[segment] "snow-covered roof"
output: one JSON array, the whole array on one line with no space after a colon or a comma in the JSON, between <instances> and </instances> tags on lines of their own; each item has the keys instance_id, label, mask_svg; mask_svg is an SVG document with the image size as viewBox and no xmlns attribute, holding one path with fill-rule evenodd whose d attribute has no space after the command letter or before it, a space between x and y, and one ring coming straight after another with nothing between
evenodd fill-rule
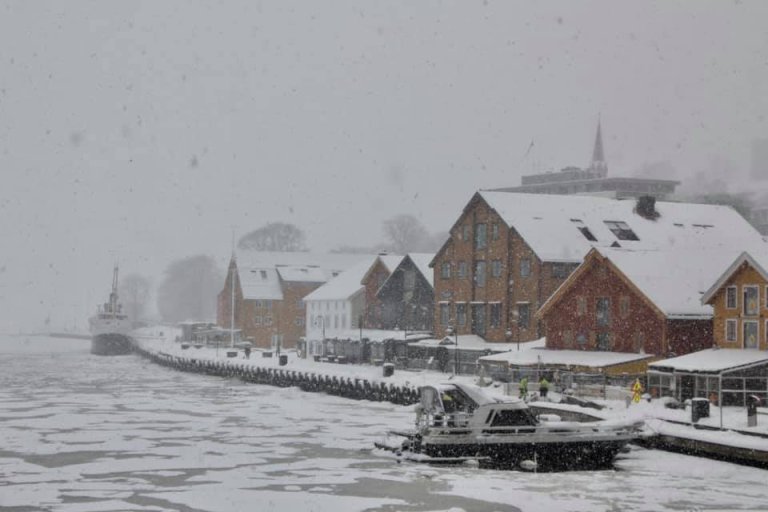
<instances>
[{"instance_id":1,"label":"snow-covered roof","mask_svg":"<svg viewBox=\"0 0 768 512\"><path fill-rule=\"evenodd\" d=\"M282 300L283 296L279 277L275 268L263 267L248 267L242 268L238 266L238 271L243 295L245 299L254 300Z\"/></svg>"},{"instance_id":2,"label":"snow-covered roof","mask_svg":"<svg viewBox=\"0 0 768 512\"><path fill-rule=\"evenodd\" d=\"M297 252L278 252L247 250L238 250L236 254L239 277L245 300L283 300L281 281L292 282L324 282L339 273L362 261L370 260L373 256L362 254Z\"/></svg>"},{"instance_id":3,"label":"snow-covered roof","mask_svg":"<svg viewBox=\"0 0 768 512\"><path fill-rule=\"evenodd\" d=\"M347 300L363 290L364 288L361 282L373 264L374 265L379 257L370 257L346 270L331 279L326 283L304 297L304 301L329 300Z\"/></svg>"},{"instance_id":4,"label":"snow-covered roof","mask_svg":"<svg viewBox=\"0 0 768 512\"><path fill-rule=\"evenodd\" d=\"M508 225L514 227L541 260L559 262L580 262L592 247L607 247L617 244L623 248L640 249L657 249L666 247L709 248L720 247L727 248L739 246L761 238L760 234L738 213L729 206L665 202L656 202L655 208L659 216L651 221L635 213L636 201L587 196L532 194L491 191L480 191L479 195L501 216ZM624 222L639 240L622 240L613 233L605 221ZM579 228L587 228L596 240L590 241Z\"/></svg>"},{"instance_id":5,"label":"snow-covered roof","mask_svg":"<svg viewBox=\"0 0 768 512\"><path fill-rule=\"evenodd\" d=\"M664 370L669 371L673 370L687 372L711 372L718 373L722 371L764 362L768 365L768 352L755 349L728 349L712 348L673 358L657 361L649 365L649 370Z\"/></svg>"},{"instance_id":6,"label":"snow-covered roof","mask_svg":"<svg viewBox=\"0 0 768 512\"><path fill-rule=\"evenodd\" d=\"M701 297L721 270L737 255L739 249L720 247L709 249L698 249L670 247L664 249L654 250L640 250L605 248L596 249L606 257L652 302L668 317L712 317L712 307L701 303Z\"/></svg>"},{"instance_id":7,"label":"snow-covered roof","mask_svg":"<svg viewBox=\"0 0 768 512\"><path fill-rule=\"evenodd\" d=\"M387 340L399 340L418 339L423 338L425 334L411 331L397 330L369 329L362 329L362 337L372 342L381 342ZM359 340L361 336L361 329L336 329L328 333L325 339L352 340ZM306 339L312 341L323 339L322 335L317 333L307 333Z\"/></svg>"},{"instance_id":8,"label":"snow-covered roof","mask_svg":"<svg viewBox=\"0 0 768 512\"><path fill-rule=\"evenodd\" d=\"M480 362L506 363L510 366L533 366L540 365L544 366L563 365L597 367L608 367L650 358L654 355L645 354L613 352L603 351L559 350L550 350L543 348L536 349L505 352L479 358Z\"/></svg>"},{"instance_id":9,"label":"snow-covered roof","mask_svg":"<svg viewBox=\"0 0 768 512\"><path fill-rule=\"evenodd\" d=\"M768 282L768 271L765 270L768 268L768 254L765 254L765 249L753 249L753 255L745 251L738 255L736 258L728 267L717 279L708 290L706 290L701 299L702 303L708 303L718 291L731 277L743 263L746 263L754 269Z\"/></svg>"},{"instance_id":10,"label":"snow-covered roof","mask_svg":"<svg viewBox=\"0 0 768 512\"><path fill-rule=\"evenodd\" d=\"M327 270L314 266L284 266L280 265L275 268L283 281L294 282L325 282L327 279Z\"/></svg>"}]
</instances>

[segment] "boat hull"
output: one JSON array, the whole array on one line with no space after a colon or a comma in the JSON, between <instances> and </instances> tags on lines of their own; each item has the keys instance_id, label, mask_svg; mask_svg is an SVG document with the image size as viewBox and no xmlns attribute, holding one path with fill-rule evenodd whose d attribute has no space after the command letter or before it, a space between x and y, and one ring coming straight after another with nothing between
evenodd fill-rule
<instances>
[{"instance_id":1,"label":"boat hull","mask_svg":"<svg viewBox=\"0 0 768 512\"><path fill-rule=\"evenodd\" d=\"M103 334L94 335L91 340L91 354L109 356L130 354L133 350L132 340L127 335L115 333L107 333Z\"/></svg>"},{"instance_id":2,"label":"boat hull","mask_svg":"<svg viewBox=\"0 0 768 512\"><path fill-rule=\"evenodd\" d=\"M615 441L585 441L558 443L496 443L479 445L475 443L467 444L424 444L421 448L422 453L436 459L471 457L488 460L488 465L495 467L510 468L525 467L526 461L535 461L537 471L562 471L603 469L611 467L615 458L628 443L625 439Z\"/></svg>"}]
</instances>

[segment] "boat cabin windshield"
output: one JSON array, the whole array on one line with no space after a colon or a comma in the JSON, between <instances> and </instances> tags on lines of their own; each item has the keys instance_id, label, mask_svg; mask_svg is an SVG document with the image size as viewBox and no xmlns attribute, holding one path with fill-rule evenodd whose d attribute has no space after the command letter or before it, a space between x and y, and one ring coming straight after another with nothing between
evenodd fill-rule
<instances>
[{"instance_id":1,"label":"boat cabin windshield","mask_svg":"<svg viewBox=\"0 0 768 512\"><path fill-rule=\"evenodd\" d=\"M422 389L421 400L421 404L424 410L429 413L443 413L450 414L458 412L472 413L478 406L476 402L460 389L455 387L442 387L438 389L428 386Z\"/></svg>"},{"instance_id":2,"label":"boat cabin windshield","mask_svg":"<svg viewBox=\"0 0 768 512\"><path fill-rule=\"evenodd\" d=\"M491 427L510 426L532 426L537 424L537 420L528 408L524 409L508 409L496 410L490 425Z\"/></svg>"}]
</instances>

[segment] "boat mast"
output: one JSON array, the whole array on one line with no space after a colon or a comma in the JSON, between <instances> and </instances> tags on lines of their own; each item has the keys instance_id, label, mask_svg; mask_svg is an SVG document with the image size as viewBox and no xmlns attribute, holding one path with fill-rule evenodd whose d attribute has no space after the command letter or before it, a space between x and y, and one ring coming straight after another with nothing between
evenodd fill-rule
<instances>
[{"instance_id":1,"label":"boat mast","mask_svg":"<svg viewBox=\"0 0 768 512\"><path fill-rule=\"evenodd\" d=\"M117 293L118 285L118 266L116 263L113 272L113 277L112 290L110 294L110 301L109 303L110 307L110 311L113 315L117 313L118 305L118 297Z\"/></svg>"},{"instance_id":2,"label":"boat mast","mask_svg":"<svg viewBox=\"0 0 768 512\"><path fill-rule=\"evenodd\" d=\"M234 348L234 329L235 307L235 273L236 261L234 239L234 225L232 228L232 254L230 268L231 302L231 312L230 335L230 348Z\"/></svg>"}]
</instances>

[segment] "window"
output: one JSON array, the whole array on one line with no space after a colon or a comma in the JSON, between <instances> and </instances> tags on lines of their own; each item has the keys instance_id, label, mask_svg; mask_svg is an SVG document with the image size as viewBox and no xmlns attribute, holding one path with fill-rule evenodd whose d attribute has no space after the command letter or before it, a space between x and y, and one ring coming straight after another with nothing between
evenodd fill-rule
<instances>
[{"instance_id":1,"label":"window","mask_svg":"<svg viewBox=\"0 0 768 512\"><path fill-rule=\"evenodd\" d=\"M485 274L486 262L481 260L476 262L475 271L475 282L478 287L484 287L486 278L485 279Z\"/></svg>"},{"instance_id":2,"label":"window","mask_svg":"<svg viewBox=\"0 0 768 512\"><path fill-rule=\"evenodd\" d=\"M553 263L551 269L552 277L557 278L565 278L570 274L569 265L564 263Z\"/></svg>"},{"instance_id":3,"label":"window","mask_svg":"<svg viewBox=\"0 0 768 512\"><path fill-rule=\"evenodd\" d=\"M265 270L261 270L260 273L261 279L267 279L267 272Z\"/></svg>"},{"instance_id":4,"label":"window","mask_svg":"<svg viewBox=\"0 0 768 512\"><path fill-rule=\"evenodd\" d=\"M758 341L759 337L758 328L758 322L751 320L745 320L743 323L743 347L747 349L754 349L758 348Z\"/></svg>"},{"instance_id":5,"label":"window","mask_svg":"<svg viewBox=\"0 0 768 512\"><path fill-rule=\"evenodd\" d=\"M500 277L502 272L501 260L493 260L492 263L492 267L491 271L492 277Z\"/></svg>"},{"instance_id":6,"label":"window","mask_svg":"<svg viewBox=\"0 0 768 512\"><path fill-rule=\"evenodd\" d=\"M295 318L295 325L300 327L304 325L304 317L302 316L298 316L298 314Z\"/></svg>"},{"instance_id":7,"label":"window","mask_svg":"<svg viewBox=\"0 0 768 512\"><path fill-rule=\"evenodd\" d=\"M347 318L345 313L342 313L341 316L341 327L342 329L346 329L347 327Z\"/></svg>"},{"instance_id":8,"label":"window","mask_svg":"<svg viewBox=\"0 0 768 512\"><path fill-rule=\"evenodd\" d=\"M726 319L726 341L731 342L737 342L737 320L733 319Z\"/></svg>"},{"instance_id":9,"label":"window","mask_svg":"<svg viewBox=\"0 0 768 512\"><path fill-rule=\"evenodd\" d=\"M455 307L456 307L456 318L458 326L466 326L466 304L461 304L457 303Z\"/></svg>"},{"instance_id":10,"label":"window","mask_svg":"<svg viewBox=\"0 0 768 512\"><path fill-rule=\"evenodd\" d=\"M597 333L597 350L604 351L608 351L611 349L610 342L610 333Z\"/></svg>"},{"instance_id":11,"label":"window","mask_svg":"<svg viewBox=\"0 0 768 512\"><path fill-rule=\"evenodd\" d=\"M301 299L297 299L296 303L296 307L299 309L305 309L305 304L304 300L300 298Z\"/></svg>"},{"instance_id":12,"label":"window","mask_svg":"<svg viewBox=\"0 0 768 512\"><path fill-rule=\"evenodd\" d=\"M526 258L522 258L520 261L520 276L522 277L526 277L530 276L531 272L531 264L530 259Z\"/></svg>"},{"instance_id":13,"label":"window","mask_svg":"<svg viewBox=\"0 0 768 512\"><path fill-rule=\"evenodd\" d=\"M744 315L754 316L758 315L759 309L759 290L758 286L752 285L745 285L743 288L743 311Z\"/></svg>"},{"instance_id":14,"label":"window","mask_svg":"<svg viewBox=\"0 0 768 512\"><path fill-rule=\"evenodd\" d=\"M260 316L255 316L254 319L254 325L261 325L262 323L262 317Z\"/></svg>"},{"instance_id":15,"label":"window","mask_svg":"<svg viewBox=\"0 0 768 512\"><path fill-rule=\"evenodd\" d=\"M486 312L485 308L485 304L472 304L472 333L479 335L485 335L486 330L485 319Z\"/></svg>"},{"instance_id":16,"label":"window","mask_svg":"<svg viewBox=\"0 0 768 512\"><path fill-rule=\"evenodd\" d=\"M269 300L265 300L264 302L263 300L264 308L269 311L272 309L273 301Z\"/></svg>"},{"instance_id":17,"label":"window","mask_svg":"<svg viewBox=\"0 0 768 512\"><path fill-rule=\"evenodd\" d=\"M633 348L636 353L641 353L644 351L645 343L645 333L641 331L635 331L633 338Z\"/></svg>"},{"instance_id":18,"label":"window","mask_svg":"<svg viewBox=\"0 0 768 512\"><path fill-rule=\"evenodd\" d=\"M444 303L440 305L440 324L443 326L447 326L449 321L450 313L450 305Z\"/></svg>"},{"instance_id":19,"label":"window","mask_svg":"<svg viewBox=\"0 0 768 512\"><path fill-rule=\"evenodd\" d=\"M494 240L494 241L499 239L499 224L497 223L493 223L492 226L492 240Z\"/></svg>"},{"instance_id":20,"label":"window","mask_svg":"<svg viewBox=\"0 0 768 512\"><path fill-rule=\"evenodd\" d=\"M403 285L405 290L413 290L415 287L416 276L414 270L408 270L404 272L403 280L404 278Z\"/></svg>"},{"instance_id":21,"label":"window","mask_svg":"<svg viewBox=\"0 0 768 512\"><path fill-rule=\"evenodd\" d=\"M592 233L589 228L585 226L582 220L578 219L570 219L587 240L593 241L597 241L596 237Z\"/></svg>"},{"instance_id":22,"label":"window","mask_svg":"<svg viewBox=\"0 0 768 512\"><path fill-rule=\"evenodd\" d=\"M465 241L465 242L469 242L469 224L468 224L464 226L461 226L461 239Z\"/></svg>"},{"instance_id":23,"label":"window","mask_svg":"<svg viewBox=\"0 0 768 512\"><path fill-rule=\"evenodd\" d=\"M585 334L581 333L576 337L576 342L579 348L583 349L586 347L587 341L587 337Z\"/></svg>"},{"instance_id":24,"label":"window","mask_svg":"<svg viewBox=\"0 0 768 512\"><path fill-rule=\"evenodd\" d=\"M487 244L487 239L486 224L482 223L475 224L475 249L482 249L486 248Z\"/></svg>"},{"instance_id":25,"label":"window","mask_svg":"<svg viewBox=\"0 0 768 512\"><path fill-rule=\"evenodd\" d=\"M490 317L489 321L490 327L495 328L500 327L501 323L501 303L495 303L490 305Z\"/></svg>"},{"instance_id":26,"label":"window","mask_svg":"<svg viewBox=\"0 0 768 512\"><path fill-rule=\"evenodd\" d=\"M726 309L737 309L737 291L736 286L728 286L726 289Z\"/></svg>"},{"instance_id":27,"label":"window","mask_svg":"<svg viewBox=\"0 0 768 512\"><path fill-rule=\"evenodd\" d=\"M585 297L583 296L579 296L575 299L577 299L577 316L583 316L586 314L587 310L587 302Z\"/></svg>"},{"instance_id":28,"label":"window","mask_svg":"<svg viewBox=\"0 0 768 512\"><path fill-rule=\"evenodd\" d=\"M458 278L465 279L467 276L467 264L465 261L462 261L458 262L457 272Z\"/></svg>"},{"instance_id":29,"label":"window","mask_svg":"<svg viewBox=\"0 0 768 512\"><path fill-rule=\"evenodd\" d=\"M334 315L334 328L337 329L339 328L339 317L338 315Z\"/></svg>"},{"instance_id":30,"label":"window","mask_svg":"<svg viewBox=\"0 0 768 512\"><path fill-rule=\"evenodd\" d=\"M526 329L529 327L530 319L530 305L527 303L517 303L518 315L518 328L522 329Z\"/></svg>"},{"instance_id":31,"label":"window","mask_svg":"<svg viewBox=\"0 0 768 512\"><path fill-rule=\"evenodd\" d=\"M608 326L610 323L610 298L598 298L596 306L596 320L598 326Z\"/></svg>"},{"instance_id":32,"label":"window","mask_svg":"<svg viewBox=\"0 0 768 512\"><path fill-rule=\"evenodd\" d=\"M630 296L621 296L619 304L620 314L621 318L625 319L629 316L630 308Z\"/></svg>"},{"instance_id":33,"label":"window","mask_svg":"<svg viewBox=\"0 0 768 512\"><path fill-rule=\"evenodd\" d=\"M271 316L268 316L264 317L264 325L272 325L272 318Z\"/></svg>"},{"instance_id":34,"label":"window","mask_svg":"<svg viewBox=\"0 0 768 512\"><path fill-rule=\"evenodd\" d=\"M620 221L604 221L605 224L609 229L619 240L623 240L638 241L639 239L626 222Z\"/></svg>"},{"instance_id":35,"label":"window","mask_svg":"<svg viewBox=\"0 0 768 512\"><path fill-rule=\"evenodd\" d=\"M441 278L444 279L450 279L451 275L451 263L449 262L445 262L441 264Z\"/></svg>"}]
</instances>

